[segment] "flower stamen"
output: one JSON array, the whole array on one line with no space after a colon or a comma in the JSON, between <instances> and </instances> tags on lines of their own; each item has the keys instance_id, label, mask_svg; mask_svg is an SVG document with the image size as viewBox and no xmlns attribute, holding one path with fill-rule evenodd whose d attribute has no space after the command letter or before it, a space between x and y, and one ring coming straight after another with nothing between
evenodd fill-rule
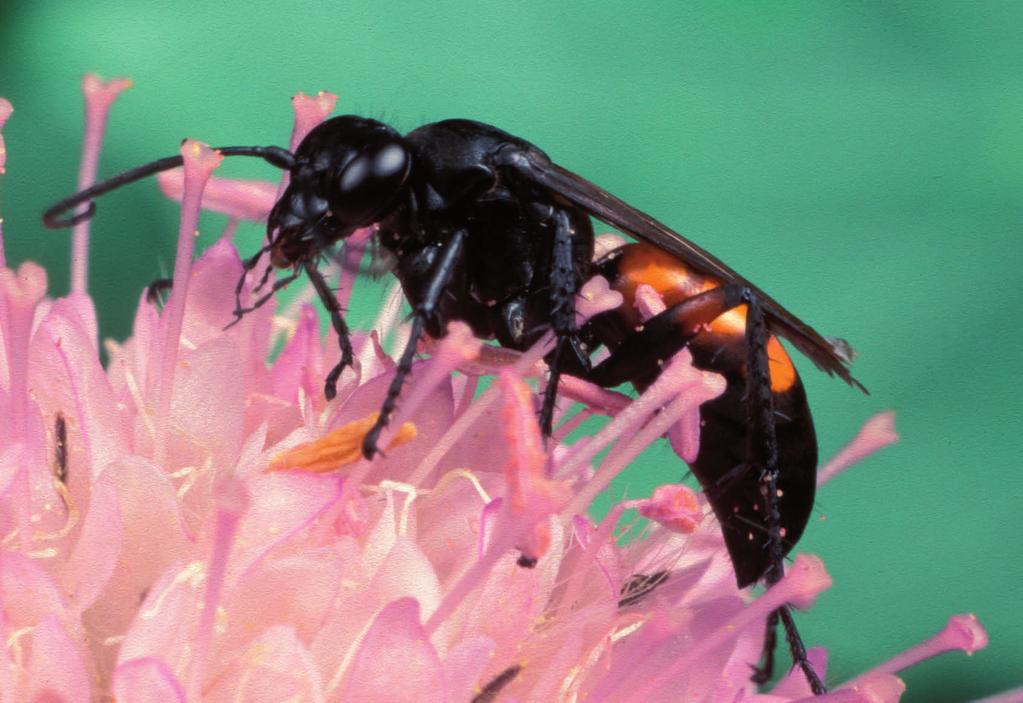
<instances>
[{"instance_id":1,"label":"flower stamen","mask_svg":"<svg viewBox=\"0 0 1023 703\"><path fill-rule=\"evenodd\" d=\"M363 439L375 424L379 413L372 413L365 417L348 423L311 442L303 444L275 456L271 461L267 470L271 472L293 470L298 470L310 473L326 473L354 463L363 457L361 450ZM388 450L414 440L418 433L416 425L409 421L403 423L388 444Z\"/></svg>"}]
</instances>

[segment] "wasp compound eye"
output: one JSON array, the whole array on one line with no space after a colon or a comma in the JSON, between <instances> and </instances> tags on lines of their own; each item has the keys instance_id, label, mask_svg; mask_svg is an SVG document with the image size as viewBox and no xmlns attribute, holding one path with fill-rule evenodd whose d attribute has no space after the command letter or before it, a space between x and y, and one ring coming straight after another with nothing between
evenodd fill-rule
<instances>
[{"instance_id":1,"label":"wasp compound eye","mask_svg":"<svg viewBox=\"0 0 1023 703\"><path fill-rule=\"evenodd\" d=\"M370 224L396 200L408 176L411 163L410 155L404 146L397 142L384 142L366 148L346 165L339 176L331 204L332 213L338 221L351 225L361 225Z\"/></svg>"}]
</instances>

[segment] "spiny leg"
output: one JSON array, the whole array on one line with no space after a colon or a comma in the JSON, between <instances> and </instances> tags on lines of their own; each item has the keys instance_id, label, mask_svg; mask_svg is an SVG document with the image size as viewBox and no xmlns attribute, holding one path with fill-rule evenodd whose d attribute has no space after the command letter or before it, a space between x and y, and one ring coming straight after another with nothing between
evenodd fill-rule
<instances>
[{"instance_id":1,"label":"spiny leg","mask_svg":"<svg viewBox=\"0 0 1023 703\"><path fill-rule=\"evenodd\" d=\"M235 314L236 318L230 325L236 324L242 318L238 311L242 310L243 306L241 300L241 296L248 274L258 263L265 252L269 250L269 245L265 245L258 252L248 259L244 261L243 268L236 285L235 293L236 301Z\"/></svg>"},{"instance_id":2,"label":"spiny leg","mask_svg":"<svg viewBox=\"0 0 1023 703\"><path fill-rule=\"evenodd\" d=\"M798 663L809 683L814 694L821 695L827 692L825 686L809 662L805 646L792 616L791 609L787 606L782 606L776 610L780 617L792 655L794 661Z\"/></svg>"},{"instance_id":3,"label":"spiny leg","mask_svg":"<svg viewBox=\"0 0 1023 703\"><path fill-rule=\"evenodd\" d=\"M754 668L754 672L750 679L758 685L766 684L773 678L774 670L774 664L777 642L777 627L781 610L788 610L784 606L771 612L767 618L761 656L761 662L759 666Z\"/></svg>"},{"instance_id":4,"label":"spiny leg","mask_svg":"<svg viewBox=\"0 0 1023 703\"><path fill-rule=\"evenodd\" d=\"M574 351L577 361L585 367L588 363L588 356L580 349L576 324L574 296L579 286L573 263L573 246L571 224L567 211L557 210L553 216L555 231L553 241L550 294L551 311L550 320L556 339L555 348L548 358L549 376L539 417L541 432L545 438L551 437L554 411L559 381L566 353L570 350Z\"/></svg>"},{"instance_id":5,"label":"spiny leg","mask_svg":"<svg viewBox=\"0 0 1023 703\"><path fill-rule=\"evenodd\" d=\"M224 328L228 329L237 324L246 313L254 311L270 300L276 292L285 287L296 279L299 274L295 273L276 282L270 291L261 297L252 305L248 307L242 307L240 298L244 285L246 274L258 260L260 255L256 255L247 261L242 274L236 287L236 307L234 311L235 319ZM162 294L173 289L173 279L167 278L153 280L146 288L146 299L149 303L156 304L161 301ZM257 291L264 287L273 268L268 266L259 283L253 290Z\"/></svg>"},{"instance_id":6,"label":"spiny leg","mask_svg":"<svg viewBox=\"0 0 1023 703\"><path fill-rule=\"evenodd\" d=\"M382 430L387 426L396 406L404 382L411 369L415 356L418 342L425 329L427 322L435 317L440 299L452 277L456 266L461 257L467 232L464 228L455 231L442 247L440 255L431 273L427 286L413 312L409 337L375 424L365 437L362 446L363 455L369 460L378 452L377 441Z\"/></svg>"},{"instance_id":7,"label":"spiny leg","mask_svg":"<svg viewBox=\"0 0 1023 703\"><path fill-rule=\"evenodd\" d=\"M274 269L273 265L267 265L262 275L258 284L253 288L253 293L258 292L263 289L270 277Z\"/></svg>"},{"instance_id":8,"label":"spiny leg","mask_svg":"<svg viewBox=\"0 0 1023 703\"><path fill-rule=\"evenodd\" d=\"M332 400L336 395L337 390L336 386L341 374L345 368L353 364L353 352L350 340L349 330L344 319L342 311L333 293L330 289L324 277L312 262L305 262L304 268L318 295L329 314L334 329L337 334L341 353L340 359L326 377L324 390L325 396L328 401Z\"/></svg>"},{"instance_id":9,"label":"spiny leg","mask_svg":"<svg viewBox=\"0 0 1023 703\"><path fill-rule=\"evenodd\" d=\"M746 334L747 358L747 413L748 441L747 451L751 465L760 467L759 483L761 495L764 499L767 522L770 564L763 577L768 589L778 582L784 574L784 547L778 491L779 457L767 348L768 333L765 319L755 294L748 289L742 294L747 305ZM777 621L780 617L784 625L794 664L801 668L814 695L826 694L826 689L807 658L806 650L787 606L781 606L768 617L762 666L755 670L753 680L759 683L769 680L772 674Z\"/></svg>"},{"instance_id":10,"label":"spiny leg","mask_svg":"<svg viewBox=\"0 0 1023 703\"><path fill-rule=\"evenodd\" d=\"M281 289L287 286L297 278L299 274L297 271L290 275L275 282L270 291L265 294L254 302L251 306L243 308L238 306L234 311L235 319L224 328L227 329L238 323L244 315L261 307L267 302Z\"/></svg>"}]
</instances>

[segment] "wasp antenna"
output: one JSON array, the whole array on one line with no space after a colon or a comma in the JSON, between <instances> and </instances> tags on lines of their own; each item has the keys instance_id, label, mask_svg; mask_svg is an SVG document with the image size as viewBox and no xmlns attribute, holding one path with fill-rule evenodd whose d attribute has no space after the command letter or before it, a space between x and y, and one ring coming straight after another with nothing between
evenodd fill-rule
<instances>
[{"instance_id":1,"label":"wasp antenna","mask_svg":"<svg viewBox=\"0 0 1023 703\"><path fill-rule=\"evenodd\" d=\"M88 188L60 201L44 212L42 220L45 226L51 229L71 227L89 219L95 214L96 208L93 199L117 188L156 173L178 167L183 164L183 158L180 155L159 159L127 171ZM296 164L295 156L288 150L274 146L230 146L214 148L225 156L253 156L262 158L272 165L284 170L289 170ZM60 214L87 203L85 211L66 217L60 217Z\"/></svg>"}]
</instances>

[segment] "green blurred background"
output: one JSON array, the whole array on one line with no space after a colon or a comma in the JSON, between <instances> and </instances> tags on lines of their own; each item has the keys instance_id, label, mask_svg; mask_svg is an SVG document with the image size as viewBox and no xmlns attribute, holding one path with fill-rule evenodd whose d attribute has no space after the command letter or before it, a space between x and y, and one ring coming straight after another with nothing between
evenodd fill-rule
<instances>
[{"instance_id":1,"label":"green blurred background","mask_svg":"<svg viewBox=\"0 0 1023 703\"><path fill-rule=\"evenodd\" d=\"M854 372L872 391L866 398L800 362L819 426L822 456L829 456L875 411L894 408L904 440L825 487L800 549L822 555L836 583L799 622L808 641L831 650L830 682L840 682L940 629L949 614L974 611L991 633L991 647L971 658L956 653L908 671L906 701L963 701L1023 683L1020 421L1023 350L1019 311L1023 177L1023 4L1016 2L659 3L423 2L224 2L199 8L184 2L4 2L0 7L0 91L16 108L4 131L9 155L0 195L8 260L41 260L51 272L53 293L66 293L69 235L40 228L39 212L74 188L81 137L80 75L87 70L137 81L113 108L101 166L103 176L173 152L185 135L216 144L286 144L291 124L290 95L327 89L341 94L339 110L384 118L403 130L451 115L482 119L535 142L559 161L676 227L744 273L821 331L849 338L860 354ZM104 198L93 228L91 284L104 336L125 337L141 286L172 269L177 212L150 181ZM666 447L656 447L613 490L636 496L678 476L682 467ZM356 293L354 320L365 322L378 303L381 286L367 283ZM222 167L220 175L277 178L269 167L243 158ZM209 217L203 225L205 243L215 235L224 218ZM241 239L254 246L260 232L252 226Z\"/></svg>"}]
</instances>

